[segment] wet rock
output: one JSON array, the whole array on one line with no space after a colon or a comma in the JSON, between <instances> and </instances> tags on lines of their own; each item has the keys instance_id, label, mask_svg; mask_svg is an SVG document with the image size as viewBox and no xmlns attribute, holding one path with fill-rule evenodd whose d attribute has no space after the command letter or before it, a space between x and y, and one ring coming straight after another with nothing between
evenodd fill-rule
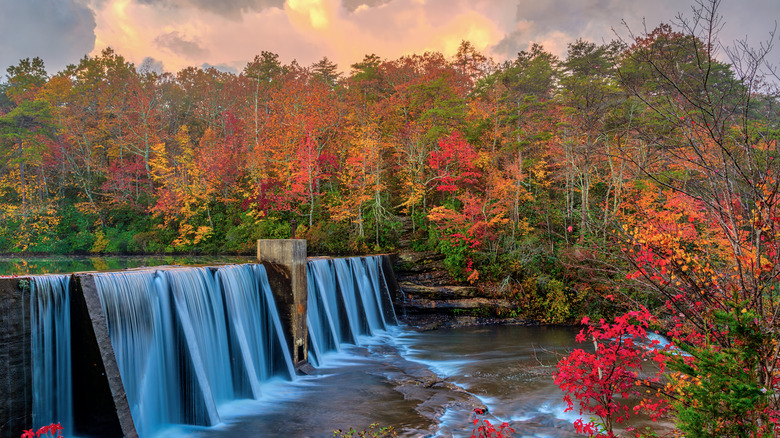
<instances>
[{"instance_id":1,"label":"wet rock","mask_svg":"<svg viewBox=\"0 0 780 438\"><path fill-rule=\"evenodd\" d=\"M427 368L417 363L401 359L394 363L398 371L386 376L393 386L394 390L403 395L404 399L418 401L415 411L432 422L431 428L427 433L434 434L437 430L441 417L450 409L454 408L466 412L471 412L474 408L486 409L485 405L475 396L456 384L433 373ZM463 420L468 422L468 416Z\"/></svg>"},{"instance_id":2,"label":"wet rock","mask_svg":"<svg viewBox=\"0 0 780 438\"><path fill-rule=\"evenodd\" d=\"M439 286L426 286L407 281L403 281L398 284L401 289L408 297L413 296L421 297L426 299L435 300L446 300L479 297L485 296L480 292L478 288L471 286L443 285Z\"/></svg>"},{"instance_id":3,"label":"wet rock","mask_svg":"<svg viewBox=\"0 0 780 438\"><path fill-rule=\"evenodd\" d=\"M434 262L443 261L444 256L433 251L419 252L404 251L398 254L398 258L396 262L399 270L405 271L408 270L420 270L420 267L424 267Z\"/></svg>"},{"instance_id":4,"label":"wet rock","mask_svg":"<svg viewBox=\"0 0 780 438\"><path fill-rule=\"evenodd\" d=\"M408 308L411 307L418 309L422 309L434 311L439 310L450 311L454 309L466 310L483 309L488 313L493 312L499 309L515 309L516 305L511 301L503 299L477 298L443 300L407 298L407 302L403 305Z\"/></svg>"},{"instance_id":5,"label":"wet rock","mask_svg":"<svg viewBox=\"0 0 780 438\"><path fill-rule=\"evenodd\" d=\"M497 316L516 315L520 312L519 304L509 300L494 297L491 291L455 281L444 268L443 256L434 252L421 252L403 251L394 257L395 262L393 267L401 293L395 298L394 305L400 320L405 323L420 330L490 324L528 324L524 319L505 319Z\"/></svg>"},{"instance_id":6,"label":"wet rock","mask_svg":"<svg viewBox=\"0 0 780 438\"><path fill-rule=\"evenodd\" d=\"M316 370L310 363L306 362L300 364L295 370L297 374L304 375L309 375L313 374Z\"/></svg>"}]
</instances>

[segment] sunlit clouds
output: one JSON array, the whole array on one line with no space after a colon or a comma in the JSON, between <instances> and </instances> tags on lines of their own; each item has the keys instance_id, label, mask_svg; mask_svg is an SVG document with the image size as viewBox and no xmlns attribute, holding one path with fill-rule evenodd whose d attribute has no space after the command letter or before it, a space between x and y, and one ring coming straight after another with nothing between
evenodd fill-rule
<instances>
[{"instance_id":1,"label":"sunlit clouds","mask_svg":"<svg viewBox=\"0 0 780 438\"><path fill-rule=\"evenodd\" d=\"M288 16L292 23L300 22L302 17L304 24L310 24L311 28L318 30L326 30L330 28L331 22L329 15L332 15L332 11L337 3L333 1L317 0L287 0L285 9L288 11Z\"/></svg>"},{"instance_id":2,"label":"sunlit clouds","mask_svg":"<svg viewBox=\"0 0 780 438\"><path fill-rule=\"evenodd\" d=\"M96 43L93 55L108 46L136 63L148 57L162 61L166 70L175 71L190 65L220 65L224 68L239 72L256 54L264 50L275 52L286 62L296 60L303 65L309 65L326 56L346 71L350 65L361 60L364 55L374 53L386 59L426 51L440 51L448 55L453 55L462 40L470 40L479 50L487 50L505 35L496 22L473 8L460 7L455 11L445 10L456 3L415 0L398 0L387 2L362 2L349 9L339 0L288 0L281 8L269 7L259 11L246 11L237 19L195 7L162 8L128 0L103 3L97 13Z\"/></svg>"},{"instance_id":3,"label":"sunlit clouds","mask_svg":"<svg viewBox=\"0 0 780 438\"><path fill-rule=\"evenodd\" d=\"M626 20L632 28L641 32L644 18L651 29L661 22L673 20L679 12L688 13L689 6L677 0L500 0L93 0L0 0L3 11L14 11L18 19L0 18L7 31L0 47L0 68L4 69L24 57L41 56L52 73L88 54L96 55L108 46L139 66L147 57L168 71L175 72L187 66L214 66L237 73L262 50L277 53L285 64L295 60L304 67L326 57L338 64L340 70L348 73L350 65L373 53L384 59L394 59L406 54L438 51L452 57L462 40L468 40L479 50L497 60L511 59L537 42L558 56L565 56L568 44L581 37L599 43L608 41L624 30L620 20ZM747 36L755 45L766 38L780 12L778 0L723 0L721 11L726 21L723 36L727 41Z\"/></svg>"}]
</instances>

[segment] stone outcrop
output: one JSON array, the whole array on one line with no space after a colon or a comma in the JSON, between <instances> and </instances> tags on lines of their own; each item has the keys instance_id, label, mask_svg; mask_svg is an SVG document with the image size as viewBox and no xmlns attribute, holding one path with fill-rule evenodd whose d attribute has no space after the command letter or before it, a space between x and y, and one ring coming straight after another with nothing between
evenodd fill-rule
<instances>
[{"instance_id":1,"label":"stone outcrop","mask_svg":"<svg viewBox=\"0 0 780 438\"><path fill-rule=\"evenodd\" d=\"M517 305L509 300L494 297L491 293L474 286L460 283L454 280L445 268L443 256L434 252L419 252L403 251L394 257L394 270L397 277L400 294L395 301L396 311L406 323L424 329L490 323L526 323L519 318L497 318L498 315L506 316L517 310Z\"/></svg>"}]
</instances>

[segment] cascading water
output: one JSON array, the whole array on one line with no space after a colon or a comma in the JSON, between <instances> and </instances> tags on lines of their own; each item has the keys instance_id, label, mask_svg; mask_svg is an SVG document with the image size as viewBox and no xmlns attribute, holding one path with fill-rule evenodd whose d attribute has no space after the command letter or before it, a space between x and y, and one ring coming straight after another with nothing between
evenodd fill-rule
<instances>
[{"instance_id":1,"label":"cascading water","mask_svg":"<svg viewBox=\"0 0 780 438\"><path fill-rule=\"evenodd\" d=\"M386 324L397 325L397 318L392 301L382 266L382 257L378 256L373 256L364 258L364 262L368 271L367 277L371 280L378 305L382 314L383 320Z\"/></svg>"},{"instance_id":2,"label":"cascading water","mask_svg":"<svg viewBox=\"0 0 780 438\"><path fill-rule=\"evenodd\" d=\"M170 294L161 292L168 287L165 279L152 271L98 274L94 276L103 311L105 315L112 345L136 428L140 436L148 436L154 433L161 424L182 422L184 417L180 380L179 364L181 356L176 340Z\"/></svg>"},{"instance_id":3,"label":"cascading water","mask_svg":"<svg viewBox=\"0 0 780 438\"><path fill-rule=\"evenodd\" d=\"M154 436L165 426L171 424L214 425L220 422L220 406L238 398L256 398L260 396L260 383L274 376L292 378L294 371L277 310L270 292L264 268L258 265L225 266L214 271L208 268L186 268L158 271L147 271L95 274L95 281L136 428L142 437Z\"/></svg>"},{"instance_id":4,"label":"cascading water","mask_svg":"<svg viewBox=\"0 0 780 438\"><path fill-rule=\"evenodd\" d=\"M237 265L223 267L217 271L216 276L223 292L229 324L229 335L230 357L235 358L228 374L232 376L234 389L237 395L244 398L258 398L261 394L260 383L274 376L282 376L291 380L295 374L290 353L287 349L279 316L269 286L264 267L260 265Z\"/></svg>"},{"instance_id":5,"label":"cascading water","mask_svg":"<svg viewBox=\"0 0 780 438\"><path fill-rule=\"evenodd\" d=\"M66 428L64 432L67 437L71 434L73 411L73 398L71 372L71 336L69 284L70 276L62 275L32 277L30 300L31 322L32 375L33 393L33 430L56 421Z\"/></svg>"},{"instance_id":6,"label":"cascading water","mask_svg":"<svg viewBox=\"0 0 780 438\"><path fill-rule=\"evenodd\" d=\"M343 343L359 344L359 336L373 335L397 323L381 265L381 256L360 258L310 260L308 264L308 306L307 317L310 341L309 357L312 362L318 363L323 353L339 349L339 345Z\"/></svg>"},{"instance_id":7,"label":"cascading water","mask_svg":"<svg viewBox=\"0 0 780 438\"><path fill-rule=\"evenodd\" d=\"M136 429L141 437L154 437L173 424L210 426L220 423L222 417L230 415L233 400L261 398L264 382L275 377L292 380L295 373L282 325L263 265L226 265L219 268L186 268L99 273L93 275L114 352ZM325 352L339 350L342 344L360 344L360 337L376 334L396 322L379 257L309 261L308 266L308 320L310 340L310 359L315 365ZM57 421L66 428L65 435L73 435L73 397L71 356L69 275L33 277L30 295L32 330L34 406L34 428Z\"/></svg>"},{"instance_id":8,"label":"cascading water","mask_svg":"<svg viewBox=\"0 0 780 438\"><path fill-rule=\"evenodd\" d=\"M341 316L339 301L336 292L336 284L331 261L327 259L309 261L307 265L307 324L309 336L309 359L316 365L324 352L339 349L339 345L350 332L345 330L348 326L343 323Z\"/></svg>"}]
</instances>

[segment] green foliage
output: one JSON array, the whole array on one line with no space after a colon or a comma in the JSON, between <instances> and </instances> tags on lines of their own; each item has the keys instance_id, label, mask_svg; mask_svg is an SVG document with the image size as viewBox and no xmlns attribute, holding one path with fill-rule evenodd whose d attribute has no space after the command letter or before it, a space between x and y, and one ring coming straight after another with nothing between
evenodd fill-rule
<instances>
[{"instance_id":1,"label":"green foliage","mask_svg":"<svg viewBox=\"0 0 780 438\"><path fill-rule=\"evenodd\" d=\"M357 431L350 427L349 431L334 430L333 436L339 438L386 438L398 436L398 434L392 426L383 427L379 427L378 423L373 423L366 429Z\"/></svg>"},{"instance_id":2,"label":"green foliage","mask_svg":"<svg viewBox=\"0 0 780 438\"><path fill-rule=\"evenodd\" d=\"M18 283L18 287L20 291L25 292L29 291L31 287L30 282L28 279L20 279Z\"/></svg>"},{"instance_id":3,"label":"green foliage","mask_svg":"<svg viewBox=\"0 0 780 438\"><path fill-rule=\"evenodd\" d=\"M670 370L680 372L684 378L677 377L676 382L680 396L672 401L677 414L676 420L678 428L687 436L694 438L737 437L763 436L763 427L772 427L771 414L767 409L774 391L755 365L759 362L770 339L757 326L755 313L748 311L742 312L735 309L730 312L715 312L716 324L728 332L734 339L733 347L723 348L711 342L700 342L695 345L677 342L689 356L674 355L669 363Z\"/></svg>"},{"instance_id":4,"label":"green foliage","mask_svg":"<svg viewBox=\"0 0 780 438\"><path fill-rule=\"evenodd\" d=\"M456 281L465 281L467 277L467 264L470 259L469 257L470 251L466 243L462 241L454 243L440 238L437 248L445 257L443 262L449 273Z\"/></svg>"},{"instance_id":5,"label":"green foliage","mask_svg":"<svg viewBox=\"0 0 780 438\"><path fill-rule=\"evenodd\" d=\"M350 427L348 431L336 430L333 431L333 436L340 438L386 438L398 436L398 432L396 432L394 427L392 426L379 427L379 423L372 423L368 428L358 431Z\"/></svg>"},{"instance_id":6,"label":"green foliage","mask_svg":"<svg viewBox=\"0 0 780 438\"><path fill-rule=\"evenodd\" d=\"M106 229L105 235L108 241L104 250L105 253L114 254L129 254L142 252L138 246L135 238L136 234L131 230L127 230L120 228L111 227Z\"/></svg>"}]
</instances>

